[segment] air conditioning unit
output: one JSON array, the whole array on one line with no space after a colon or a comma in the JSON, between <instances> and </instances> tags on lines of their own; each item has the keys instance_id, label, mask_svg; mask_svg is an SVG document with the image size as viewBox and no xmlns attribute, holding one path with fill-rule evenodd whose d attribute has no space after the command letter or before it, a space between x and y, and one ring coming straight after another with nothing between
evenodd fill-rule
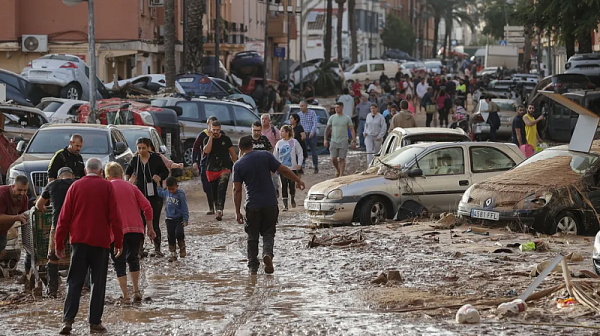
<instances>
[{"instance_id":1,"label":"air conditioning unit","mask_svg":"<svg viewBox=\"0 0 600 336\"><path fill-rule=\"evenodd\" d=\"M164 7L164 0L149 0L149 7Z\"/></svg>"},{"instance_id":2,"label":"air conditioning unit","mask_svg":"<svg viewBox=\"0 0 600 336\"><path fill-rule=\"evenodd\" d=\"M43 53L48 52L48 35L22 35L22 52L34 52Z\"/></svg>"}]
</instances>

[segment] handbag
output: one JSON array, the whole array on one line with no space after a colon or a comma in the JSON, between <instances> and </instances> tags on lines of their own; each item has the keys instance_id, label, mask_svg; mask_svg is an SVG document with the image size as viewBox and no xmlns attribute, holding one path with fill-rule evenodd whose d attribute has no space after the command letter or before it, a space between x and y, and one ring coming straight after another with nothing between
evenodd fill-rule
<instances>
[{"instance_id":1,"label":"handbag","mask_svg":"<svg viewBox=\"0 0 600 336\"><path fill-rule=\"evenodd\" d=\"M426 113L428 114L432 114L436 112L437 112L436 106L433 104L428 104L430 105L426 105Z\"/></svg>"}]
</instances>

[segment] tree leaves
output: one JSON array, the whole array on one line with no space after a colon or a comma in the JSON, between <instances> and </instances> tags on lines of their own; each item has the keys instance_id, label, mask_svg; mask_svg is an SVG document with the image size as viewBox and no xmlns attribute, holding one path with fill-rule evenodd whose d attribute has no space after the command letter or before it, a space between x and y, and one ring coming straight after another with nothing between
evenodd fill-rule
<instances>
[{"instance_id":1,"label":"tree leaves","mask_svg":"<svg viewBox=\"0 0 600 336\"><path fill-rule=\"evenodd\" d=\"M386 20L386 24L381 35L380 36L385 46L391 49L398 49L410 53L414 47L416 37L411 25L398 17L390 14Z\"/></svg>"}]
</instances>

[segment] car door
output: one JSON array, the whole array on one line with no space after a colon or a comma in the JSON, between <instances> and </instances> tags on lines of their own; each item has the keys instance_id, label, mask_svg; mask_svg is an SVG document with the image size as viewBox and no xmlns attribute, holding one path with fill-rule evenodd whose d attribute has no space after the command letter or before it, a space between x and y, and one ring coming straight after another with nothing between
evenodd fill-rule
<instances>
[{"instance_id":1,"label":"car door","mask_svg":"<svg viewBox=\"0 0 600 336\"><path fill-rule=\"evenodd\" d=\"M165 148L167 150L163 153L160 154L162 154L169 159L170 159L171 152L171 148L170 147L165 145L163 142L156 129L152 128L151 130L150 128L150 137L156 149L159 154L161 152L161 148Z\"/></svg>"},{"instance_id":2,"label":"car door","mask_svg":"<svg viewBox=\"0 0 600 336\"><path fill-rule=\"evenodd\" d=\"M78 112L79 108L84 104L77 103L79 104L74 104L66 111L66 115L61 116L59 116L64 118L62 122L67 123L77 123Z\"/></svg>"},{"instance_id":3,"label":"car door","mask_svg":"<svg viewBox=\"0 0 600 336\"><path fill-rule=\"evenodd\" d=\"M174 105L182 108L182 115L178 117L180 128L180 137L183 142L187 142L188 141L193 142L199 133L206 129L206 119L201 109L200 103L197 101L178 101Z\"/></svg>"},{"instance_id":4,"label":"car door","mask_svg":"<svg viewBox=\"0 0 600 336\"><path fill-rule=\"evenodd\" d=\"M207 118L211 116L216 117L221 124L221 129L231 140L233 144L237 145L238 141L240 137L236 131L235 120L231 109L231 105L226 103L202 101L200 104L202 108L204 114Z\"/></svg>"},{"instance_id":5,"label":"car door","mask_svg":"<svg viewBox=\"0 0 600 336\"><path fill-rule=\"evenodd\" d=\"M234 112L235 120L235 131L238 138L249 135L252 135L252 126L255 121L260 121L259 117L252 112L246 108L236 105L232 106Z\"/></svg>"},{"instance_id":6,"label":"car door","mask_svg":"<svg viewBox=\"0 0 600 336\"><path fill-rule=\"evenodd\" d=\"M466 168L465 161L466 156L464 146L454 146L438 149L434 149L425 154L418 159L416 164L411 167L412 169L419 168L422 170L424 176L407 179L408 183L402 190L403 197L409 197L415 200L424 206L430 214L435 213L449 212L455 210L463 194L471 183L471 177Z\"/></svg>"},{"instance_id":7,"label":"car door","mask_svg":"<svg viewBox=\"0 0 600 336\"><path fill-rule=\"evenodd\" d=\"M469 149L469 160L470 162L469 167L471 175L471 180L472 184L481 182L491 177L498 175L515 167L517 163L507 154L498 148L482 146L471 146Z\"/></svg>"},{"instance_id":8,"label":"car door","mask_svg":"<svg viewBox=\"0 0 600 336\"><path fill-rule=\"evenodd\" d=\"M369 74L368 73L368 69L367 64L362 64L356 68L353 73L352 76L354 80L365 81L367 77L368 79Z\"/></svg>"}]
</instances>

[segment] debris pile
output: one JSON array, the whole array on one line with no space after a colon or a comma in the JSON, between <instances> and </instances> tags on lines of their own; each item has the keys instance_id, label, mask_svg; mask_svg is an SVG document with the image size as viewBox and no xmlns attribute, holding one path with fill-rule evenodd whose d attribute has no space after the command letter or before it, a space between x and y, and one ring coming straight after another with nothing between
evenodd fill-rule
<instances>
[{"instance_id":1,"label":"debris pile","mask_svg":"<svg viewBox=\"0 0 600 336\"><path fill-rule=\"evenodd\" d=\"M322 246L352 246L363 245L365 240L361 230L345 235L324 236L318 237L314 234L308 244L309 249L310 248Z\"/></svg>"}]
</instances>

